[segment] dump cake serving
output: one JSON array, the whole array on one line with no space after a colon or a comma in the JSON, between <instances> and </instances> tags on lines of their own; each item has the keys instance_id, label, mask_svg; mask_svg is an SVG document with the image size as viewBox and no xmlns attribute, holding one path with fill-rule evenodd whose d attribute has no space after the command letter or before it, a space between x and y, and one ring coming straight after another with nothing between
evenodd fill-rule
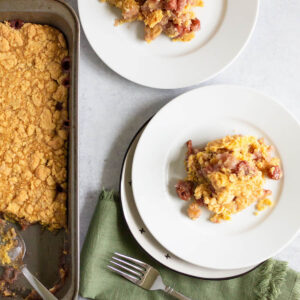
<instances>
[{"instance_id":1,"label":"dump cake serving","mask_svg":"<svg viewBox=\"0 0 300 300\"><path fill-rule=\"evenodd\" d=\"M18 220L22 225L39 222L50 229L62 228L66 226L67 152L68 126L69 126L67 105L70 65L66 42L62 33L56 29L49 26L26 23L18 20L0 23L0 165L0 211L8 218Z\"/></svg>"},{"instance_id":2,"label":"dump cake serving","mask_svg":"<svg viewBox=\"0 0 300 300\"><path fill-rule=\"evenodd\" d=\"M203 6L203 0L136 0L102 0L103 2L107 2L122 10L122 18L116 20L115 25L136 21L143 21L145 26L145 40L149 43L162 33L164 33L174 41L189 41L194 38L195 34L200 28L200 22L192 10L193 7L199 6Z\"/></svg>"},{"instance_id":3,"label":"dump cake serving","mask_svg":"<svg viewBox=\"0 0 300 300\"><path fill-rule=\"evenodd\" d=\"M266 176L275 180L279 180L282 176L279 158L273 157L272 154L273 147L266 144L263 139L257 139L252 136L248 136L234 135L213 141L208 143L204 149L193 148L191 140L187 142L187 156L185 161L187 173L187 178L178 182L176 186L177 193L180 198L186 201L193 199L188 208L188 214L191 219L197 219L201 214L201 206L207 207L212 213L210 220L218 224L221 220L229 220L231 215L238 212L255 203L258 211L265 209L268 206L272 205L272 201L268 198L272 193L271 191L263 188Z\"/></svg>"}]
</instances>

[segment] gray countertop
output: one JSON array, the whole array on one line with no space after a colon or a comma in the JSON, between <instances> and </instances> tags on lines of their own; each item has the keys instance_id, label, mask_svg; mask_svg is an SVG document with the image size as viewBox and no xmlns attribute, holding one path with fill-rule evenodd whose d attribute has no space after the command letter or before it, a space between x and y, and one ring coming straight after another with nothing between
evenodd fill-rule
<instances>
[{"instance_id":1,"label":"gray countertop","mask_svg":"<svg viewBox=\"0 0 300 300\"><path fill-rule=\"evenodd\" d=\"M79 84L79 184L80 218L80 242L82 246L100 191L103 187L108 188L118 189L119 178L122 160L127 147L131 139L143 123L159 109L173 98L190 89L164 90L153 89L137 85L121 77L108 68L94 52L90 46L82 30L81 35L81 50ZM247 47L235 62L225 71L213 79L199 86L224 83L241 85L254 88L277 99L283 104L300 120L300 5L300 0L263 0L261 4L257 25L253 35ZM290 266L300 272L300 234L292 243L276 257L288 261ZM72 5L77 10L77 0L68 0Z\"/></svg>"}]
</instances>

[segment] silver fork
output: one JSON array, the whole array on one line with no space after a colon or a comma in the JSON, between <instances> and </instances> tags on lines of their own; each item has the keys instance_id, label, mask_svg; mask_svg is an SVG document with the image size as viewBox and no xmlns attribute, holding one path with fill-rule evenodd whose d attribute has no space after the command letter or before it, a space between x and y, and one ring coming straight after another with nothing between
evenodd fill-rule
<instances>
[{"instance_id":1,"label":"silver fork","mask_svg":"<svg viewBox=\"0 0 300 300\"><path fill-rule=\"evenodd\" d=\"M145 289L150 290L162 290L176 298L182 300L191 300L191 299L176 291L172 287L164 285L162 278L157 270L148 264L134 258L115 252L114 255L110 261L111 265L106 266L114 272L122 276L133 283Z\"/></svg>"}]
</instances>

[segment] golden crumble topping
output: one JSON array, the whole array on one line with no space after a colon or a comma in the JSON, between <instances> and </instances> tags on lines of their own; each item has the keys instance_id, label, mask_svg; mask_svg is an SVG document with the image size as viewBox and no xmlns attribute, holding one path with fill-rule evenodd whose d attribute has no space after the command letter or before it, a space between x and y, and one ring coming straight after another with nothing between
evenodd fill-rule
<instances>
[{"instance_id":1,"label":"golden crumble topping","mask_svg":"<svg viewBox=\"0 0 300 300\"><path fill-rule=\"evenodd\" d=\"M62 69L62 60L68 56L67 46L63 34L56 29L49 26L26 23L20 28L13 28L9 22L0 23L0 210L6 216L17 220L32 223L39 222L53 230L66 226L67 153L68 123L68 113L67 106L68 90L64 82L69 75Z\"/></svg>"},{"instance_id":2,"label":"golden crumble topping","mask_svg":"<svg viewBox=\"0 0 300 300\"><path fill-rule=\"evenodd\" d=\"M1 241L0 246L0 261L2 265L7 265L12 263L11 259L9 255L9 251L11 251L16 245L17 247L16 233L14 228L13 227L8 229L6 232L4 229L4 227L1 223L0 230Z\"/></svg>"},{"instance_id":3,"label":"golden crumble topping","mask_svg":"<svg viewBox=\"0 0 300 300\"><path fill-rule=\"evenodd\" d=\"M231 215L236 213L244 209L256 201L256 208L259 212L272 205L272 201L266 197L272 194L272 192L263 188L266 177L277 180L281 178L282 174L279 158L273 157L271 154L273 147L266 144L263 139L257 139L252 136L247 136L235 135L216 140L208 143L204 149L197 149L192 147L192 141L187 142L188 149L186 161L187 178L178 182L176 186L176 190L179 197L184 200L194 199L188 209L188 214L191 219L195 219L199 217L201 213L200 206L205 206L212 212L211 221L217 223L223 220L230 220Z\"/></svg>"},{"instance_id":4,"label":"golden crumble topping","mask_svg":"<svg viewBox=\"0 0 300 300\"><path fill-rule=\"evenodd\" d=\"M140 21L144 22L145 28L145 40L149 43L162 33L164 33L174 41L182 41L186 42L189 41L195 37L195 32L200 30L200 22L192 10L192 7L203 6L203 0L101 0L102 2L106 2L120 9L122 14L121 18L116 20L115 25L136 21Z\"/></svg>"}]
</instances>

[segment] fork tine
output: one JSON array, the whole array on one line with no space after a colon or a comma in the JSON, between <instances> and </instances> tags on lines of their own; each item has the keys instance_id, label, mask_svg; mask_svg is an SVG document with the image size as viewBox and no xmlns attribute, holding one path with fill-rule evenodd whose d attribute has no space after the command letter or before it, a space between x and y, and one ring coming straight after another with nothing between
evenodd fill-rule
<instances>
[{"instance_id":1,"label":"fork tine","mask_svg":"<svg viewBox=\"0 0 300 300\"><path fill-rule=\"evenodd\" d=\"M108 265L107 266L108 268L114 272L125 278L130 281L136 284L139 280L139 279L134 276L133 276L122 271L112 266Z\"/></svg>"},{"instance_id":2,"label":"fork tine","mask_svg":"<svg viewBox=\"0 0 300 300\"><path fill-rule=\"evenodd\" d=\"M122 263L135 269L143 273L145 272L145 269L138 266L130 263L126 261L113 256L112 259L113 259Z\"/></svg>"},{"instance_id":3,"label":"fork tine","mask_svg":"<svg viewBox=\"0 0 300 300\"><path fill-rule=\"evenodd\" d=\"M147 268L149 265L141 261L136 259L129 256L124 255L117 252L114 253L114 254L123 258L127 259L127 260L132 262L136 264L145 268Z\"/></svg>"},{"instance_id":4,"label":"fork tine","mask_svg":"<svg viewBox=\"0 0 300 300\"><path fill-rule=\"evenodd\" d=\"M133 274L139 277L142 277L143 275L143 274L133 270L114 261L112 260L109 262L119 267L124 270Z\"/></svg>"}]
</instances>

